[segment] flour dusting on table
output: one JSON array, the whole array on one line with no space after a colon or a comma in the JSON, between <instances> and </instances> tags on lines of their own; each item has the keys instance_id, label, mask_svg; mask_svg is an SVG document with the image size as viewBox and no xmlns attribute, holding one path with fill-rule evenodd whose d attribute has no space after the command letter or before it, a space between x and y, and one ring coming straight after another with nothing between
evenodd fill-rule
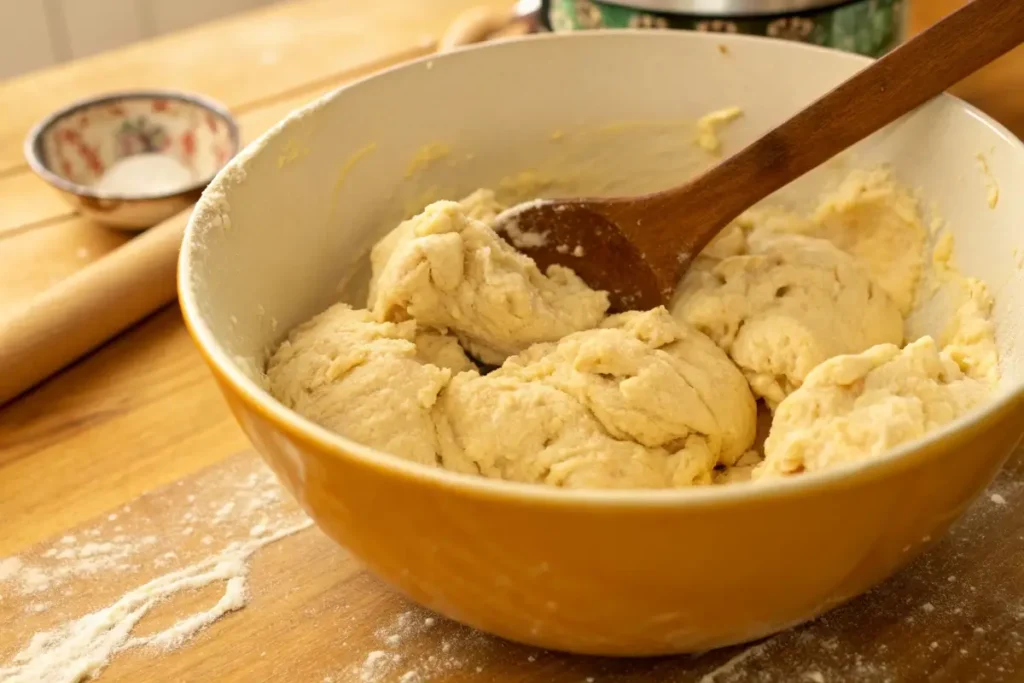
<instances>
[{"instance_id":1,"label":"flour dusting on table","mask_svg":"<svg viewBox=\"0 0 1024 683\"><path fill-rule=\"evenodd\" d=\"M245 608L249 600L250 559L258 550L311 526L313 522L292 507L280 505L281 491L271 472L264 468L245 476L212 483L213 499L188 495L179 523L190 531L193 525L210 531L190 553L187 545L178 551L156 550L158 537L150 533L129 533L124 529L131 511L130 505L107 515L105 522L75 534L65 535L31 561L20 556L0 559L0 600L21 599L24 614L48 613L72 594L73 580L85 578L99 583L104 579L135 586L106 606L77 617L62 614L63 623L32 635L7 664L0 664L0 683L72 683L97 677L119 652L135 648L165 651L180 647L226 614ZM135 635L137 625L157 606L184 593L223 583L223 593L213 606L180 617L167 628L143 635ZM189 535L178 532L178 537L187 539Z\"/></svg>"}]
</instances>

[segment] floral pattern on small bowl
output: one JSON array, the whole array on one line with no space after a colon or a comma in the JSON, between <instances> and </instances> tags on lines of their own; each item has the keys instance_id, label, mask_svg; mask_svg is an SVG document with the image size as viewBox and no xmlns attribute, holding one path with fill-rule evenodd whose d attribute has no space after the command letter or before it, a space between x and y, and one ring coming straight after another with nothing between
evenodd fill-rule
<instances>
[{"instance_id":1,"label":"floral pattern on small bowl","mask_svg":"<svg viewBox=\"0 0 1024 683\"><path fill-rule=\"evenodd\" d=\"M36 126L26 140L25 153L32 169L60 192L66 201L79 212L107 225L135 230L149 227L183 210L198 199L202 190L239 149L239 136L237 124L224 107L199 96L173 91L133 91L106 95L75 103L51 115ZM174 158L190 173L192 180L170 192L160 189L149 192L118 193L101 191L96 186L106 171L121 159L144 153L160 153Z\"/></svg>"},{"instance_id":2,"label":"floral pattern on small bowl","mask_svg":"<svg viewBox=\"0 0 1024 683\"><path fill-rule=\"evenodd\" d=\"M72 183L88 187L93 186L116 161L134 154L160 152L173 157L191 171L196 183L208 182L237 150L237 132L233 123L222 113L189 98L167 94L138 93L113 96L78 106L55 120L41 132L39 140L40 161L51 172Z\"/></svg>"}]
</instances>

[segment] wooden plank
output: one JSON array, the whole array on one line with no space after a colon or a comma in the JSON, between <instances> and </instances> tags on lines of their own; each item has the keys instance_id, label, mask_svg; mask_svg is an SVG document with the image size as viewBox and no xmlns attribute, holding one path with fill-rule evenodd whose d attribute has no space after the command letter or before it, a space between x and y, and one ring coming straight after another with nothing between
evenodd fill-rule
<instances>
[{"instance_id":1,"label":"wooden plank","mask_svg":"<svg viewBox=\"0 0 1024 683\"><path fill-rule=\"evenodd\" d=\"M46 114L74 100L102 92L141 87L166 87L201 92L235 108L293 89L440 35L457 12L477 4L508 5L504 0L433 0L429 2L409 2L405 0L377 0L372 3L356 3L349 0L303 0L278 4L251 12L10 80L0 86L0 175L24 167L21 145L30 127Z\"/></svg>"},{"instance_id":2,"label":"wooden plank","mask_svg":"<svg viewBox=\"0 0 1024 683\"><path fill-rule=\"evenodd\" d=\"M71 216L74 210L59 194L54 188L26 168L0 177L0 240L7 239L12 235L42 224L46 224ZM0 242L0 255L4 249Z\"/></svg>"}]
</instances>

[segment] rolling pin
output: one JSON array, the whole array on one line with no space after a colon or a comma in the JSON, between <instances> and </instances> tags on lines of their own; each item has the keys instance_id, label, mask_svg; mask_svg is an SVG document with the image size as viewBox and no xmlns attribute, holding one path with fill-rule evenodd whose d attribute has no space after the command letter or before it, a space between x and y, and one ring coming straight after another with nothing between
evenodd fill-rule
<instances>
[{"instance_id":1,"label":"rolling pin","mask_svg":"<svg viewBox=\"0 0 1024 683\"><path fill-rule=\"evenodd\" d=\"M47 289L0 321L0 406L87 353L128 327L175 299L177 255L191 211L189 208L140 234L123 245Z\"/></svg>"},{"instance_id":2,"label":"rolling pin","mask_svg":"<svg viewBox=\"0 0 1024 683\"><path fill-rule=\"evenodd\" d=\"M485 41L527 34L537 29L537 14L539 7L536 2L521 1L505 10L486 6L478 6L467 9L453 21L439 42L438 52L445 52L463 46Z\"/></svg>"}]
</instances>

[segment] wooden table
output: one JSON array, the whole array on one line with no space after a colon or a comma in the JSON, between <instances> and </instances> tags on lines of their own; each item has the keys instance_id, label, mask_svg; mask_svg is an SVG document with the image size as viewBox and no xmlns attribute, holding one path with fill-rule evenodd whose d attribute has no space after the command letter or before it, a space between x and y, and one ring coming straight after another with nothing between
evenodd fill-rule
<instances>
[{"instance_id":1,"label":"wooden table","mask_svg":"<svg viewBox=\"0 0 1024 683\"><path fill-rule=\"evenodd\" d=\"M1017 453L997 481L941 546L875 591L811 624L754 645L692 657L630 662L568 657L503 643L417 612L360 570L349 556L312 528L259 551L252 560L251 601L245 610L222 619L178 650L161 655L135 650L116 656L102 680L220 681L501 680L729 681L940 680L1020 680L1024 675L1024 493L1024 452ZM203 554L203 546L242 534L259 521L244 516L200 536L184 518L213 523L213 507L265 472L230 415L183 327L177 308L168 307L32 392L0 410L0 558L17 555L28 563L57 555L66 534L101 540L118 529L153 538L152 547L131 550L148 565L73 579L54 606L17 591L0 570L0 664L25 645L32 634L102 606L154 574L154 567ZM125 87L158 85L202 91L227 103L239 117L248 140L292 109L342 82L374 60L424 52L456 13L481 0L379 1L300 0L0 83L0 314L128 239L73 214L25 167L20 144L29 126L51 109L86 94ZM1024 51L1018 50L959 86L957 91L1024 137ZM213 589L183 596L151 620L154 629L218 594ZM919 29L961 4L963 0L915 0L914 23ZM270 514L299 519L291 503L274 500Z\"/></svg>"}]
</instances>

